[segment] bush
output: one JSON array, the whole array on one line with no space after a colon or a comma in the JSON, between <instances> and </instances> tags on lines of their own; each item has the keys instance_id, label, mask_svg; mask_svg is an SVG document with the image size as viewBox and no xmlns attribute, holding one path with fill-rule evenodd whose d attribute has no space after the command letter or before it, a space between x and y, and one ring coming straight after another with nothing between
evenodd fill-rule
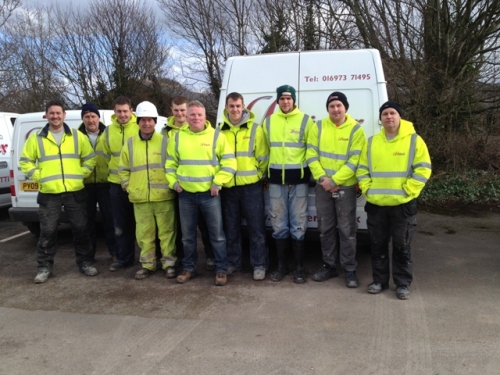
<instances>
[{"instance_id":1,"label":"bush","mask_svg":"<svg viewBox=\"0 0 500 375\"><path fill-rule=\"evenodd\" d=\"M442 172L432 176L430 180L422 192L418 200L425 205L435 205L440 206L454 204L464 205L473 204L500 204L500 175L495 173L478 170L472 170L464 173L452 173Z\"/></svg>"}]
</instances>

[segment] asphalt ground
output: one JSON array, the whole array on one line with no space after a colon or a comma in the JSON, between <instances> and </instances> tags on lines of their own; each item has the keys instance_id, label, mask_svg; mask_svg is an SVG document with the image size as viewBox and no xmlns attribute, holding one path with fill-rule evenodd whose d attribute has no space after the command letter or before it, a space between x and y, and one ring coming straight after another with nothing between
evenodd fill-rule
<instances>
[{"instance_id":1,"label":"asphalt ground","mask_svg":"<svg viewBox=\"0 0 500 375\"><path fill-rule=\"evenodd\" d=\"M106 251L103 238L99 240L96 266L101 274L91 278L79 273L74 260L71 232L67 226L60 227L53 277L46 284L36 285L32 282L36 274L35 249L37 239L20 224L9 222L7 210L0 210L0 374L281 374L500 374L500 215L484 212L475 217L461 216L450 217L422 212L418 214L418 232L413 247L415 276L409 301L396 299L394 286L378 295L367 294L366 287L371 281L370 252L361 246L358 252L358 274L361 285L357 290L345 288L343 276L320 283L310 280L302 285L295 285L290 274L280 283L252 280L252 271L247 265L242 272L230 276L225 287L214 287L213 272L204 271L204 256L200 245L199 276L182 286L166 279L161 271L140 282L133 278L140 265L115 273L107 270L111 261ZM322 265L318 242L308 242L306 267L310 275Z\"/></svg>"}]
</instances>

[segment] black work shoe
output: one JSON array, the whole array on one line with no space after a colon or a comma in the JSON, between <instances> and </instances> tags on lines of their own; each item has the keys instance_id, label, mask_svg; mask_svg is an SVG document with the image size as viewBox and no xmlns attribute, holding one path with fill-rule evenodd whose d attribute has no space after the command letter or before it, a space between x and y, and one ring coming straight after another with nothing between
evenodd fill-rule
<instances>
[{"instance_id":1,"label":"black work shoe","mask_svg":"<svg viewBox=\"0 0 500 375\"><path fill-rule=\"evenodd\" d=\"M87 276L95 276L99 273L97 269L91 265L87 264L85 264L80 268L80 272L85 274Z\"/></svg>"},{"instance_id":2,"label":"black work shoe","mask_svg":"<svg viewBox=\"0 0 500 375\"><path fill-rule=\"evenodd\" d=\"M321 282L328 280L328 279L338 277L339 275L336 269L332 267L327 264L323 264L322 268L313 275L312 278L314 281Z\"/></svg>"},{"instance_id":3,"label":"black work shoe","mask_svg":"<svg viewBox=\"0 0 500 375\"><path fill-rule=\"evenodd\" d=\"M304 270L296 270L294 274L293 281L293 282L297 284L301 284L306 282L306 278Z\"/></svg>"},{"instance_id":4,"label":"black work shoe","mask_svg":"<svg viewBox=\"0 0 500 375\"><path fill-rule=\"evenodd\" d=\"M409 299L410 295L410 292L408 286L404 285L401 285L396 288L396 295L398 299L404 300Z\"/></svg>"},{"instance_id":5,"label":"black work shoe","mask_svg":"<svg viewBox=\"0 0 500 375\"><path fill-rule=\"evenodd\" d=\"M272 273L271 272L270 279L271 281L278 282L282 280L287 273L288 275L288 269L283 267L281 268L279 268Z\"/></svg>"},{"instance_id":6,"label":"black work shoe","mask_svg":"<svg viewBox=\"0 0 500 375\"><path fill-rule=\"evenodd\" d=\"M359 282L356 273L356 271L346 271L345 274L345 282L347 287L350 288L356 288L359 286Z\"/></svg>"},{"instance_id":7,"label":"black work shoe","mask_svg":"<svg viewBox=\"0 0 500 375\"><path fill-rule=\"evenodd\" d=\"M377 294L381 293L384 290L388 288L388 284L384 284L375 282L372 282L372 283L368 285L367 290L368 293L373 294Z\"/></svg>"},{"instance_id":8,"label":"black work shoe","mask_svg":"<svg viewBox=\"0 0 500 375\"><path fill-rule=\"evenodd\" d=\"M147 278L152 275L155 271L150 270L145 268L142 268L136 272L135 277L136 280L141 280Z\"/></svg>"},{"instance_id":9,"label":"black work shoe","mask_svg":"<svg viewBox=\"0 0 500 375\"><path fill-rule=\"evenodd\" d=\"M34 281L36 284L45 283L48 279L48 278L52 276L52 272L48 269L40 269L37 274L34 280Z\"/></svg>"}]
</instances>

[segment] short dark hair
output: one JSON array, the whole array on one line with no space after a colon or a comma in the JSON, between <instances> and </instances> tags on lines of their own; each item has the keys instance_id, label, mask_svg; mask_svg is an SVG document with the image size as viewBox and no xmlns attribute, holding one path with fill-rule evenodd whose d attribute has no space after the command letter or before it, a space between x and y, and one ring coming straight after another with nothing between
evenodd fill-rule
<instances>
[{"instance_id":1,"label":"short dark hair","mask_svg":"<svg viewBox=\"0 0 500 375\"><path fill-rule=\"evenodd\" d=\"M231 99L234 101L241 99L242 103L244 103L244 99L242 95L240 93L236 92L232 92L226 96L226 105L228 104L228 100Z\"/></svg>"},{"instance_id":2,"label":"short dark hair","mask_svg":"<svg viewBox=\"0 0 500 375\"><path fill-rule=\"evenodd\" d=\"M130 108L132 108L132 104L131 100L127 97L123 96L118 96L114 101L114 107L115 109L116 105L129 105Z\"/></svg>"},{"instance_id":3,"label":"short dark hair","mask_svg":"<svg viewBox=\"0 0 500 375\"><path fill-rule=\"evenodd\" d=\"M173 98L171 102L171 106L175 105L179 105L186 104L190 101L189 100L187 97L183 96L177 96Z\"/></svg>"},{"instance_id":4,"label":"short dark hair","mask_svg":"<svg viewBox=\"0 0 500 375\"><path fill-rule=\"evenodd\" d=\"M65 112L65 108L63 102L59 100L51 100L46 104L45 108L45 112L47 113L49 108L53 106L57 106L61 107L63 112Z\"/></svg>"}]
</instances>

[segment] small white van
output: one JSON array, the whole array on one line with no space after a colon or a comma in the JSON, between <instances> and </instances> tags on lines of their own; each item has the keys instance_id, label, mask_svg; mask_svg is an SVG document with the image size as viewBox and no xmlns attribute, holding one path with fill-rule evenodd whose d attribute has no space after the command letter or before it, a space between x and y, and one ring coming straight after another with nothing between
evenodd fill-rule
<instances>
[{"instance_id":1,"label":"small white van","mask_svg":"<svg viewBox=\"0 0 500 375\"><path fill-rule=\"evenodd\" d=\"M0 207L7 207L11 205L9 176L11 155L11 144L14 122L18 115L17 113L1 112L0 115Z\"/></svg>"},{"instance_id":2,"label":"small white van","mask_svg":"<svg viewBox=\"0 0 500 375\"><path fill-rule=\"evenodd\" d=\"M297 105L301 111L311 116L314 121L327 117L326 100L332 91L341 91L347 96L349 103L348 113L356 119L363 127L367 138L380 130L378 111L381 104L387 101L386 83L379 51L372 49L353 50L314 51L267 54L231 57L227 60L224 75L218 109L218 124L221 120L227 94L237 92L243 95L246 107L252 111L260 123L268 116L278 109L276 101L276 88L285 84L293 86L297 91ZM314 188L315 182L311 180L311 185L308 202L309 202L308 228L317 228ZM365 198L360 193L358 199L357 220L359 229L366 229L366 215L364 211ZM271 226L268 213L269 201L266 193L266 225Z\"/></svg>"},{"instance_id":3,"label":"small white van","mask_svg":"<svg viewBox=\"0 0 500 375\"><path fill-rule=\"evenodd\" d=\"M39 234L39 226L38 205L36 201L38 190L38 183L27 179L19 166L19 160L24 144L29 136L33 133L43 128L47 123L45 112L38 112L19 115L16 119L12 141L12 168L10 172L10 189L12 206L9 210L10 220L23 222L32 233ZM65 123L72 128L78 128L82 122L80 110L68 110L66 113ZM113 110L100 110L101 120L104 124L109 125L113 114ZM157 121L156 130L159 132L166 123L166 117L159 116Z\"/></svg>"}]
</instances>

